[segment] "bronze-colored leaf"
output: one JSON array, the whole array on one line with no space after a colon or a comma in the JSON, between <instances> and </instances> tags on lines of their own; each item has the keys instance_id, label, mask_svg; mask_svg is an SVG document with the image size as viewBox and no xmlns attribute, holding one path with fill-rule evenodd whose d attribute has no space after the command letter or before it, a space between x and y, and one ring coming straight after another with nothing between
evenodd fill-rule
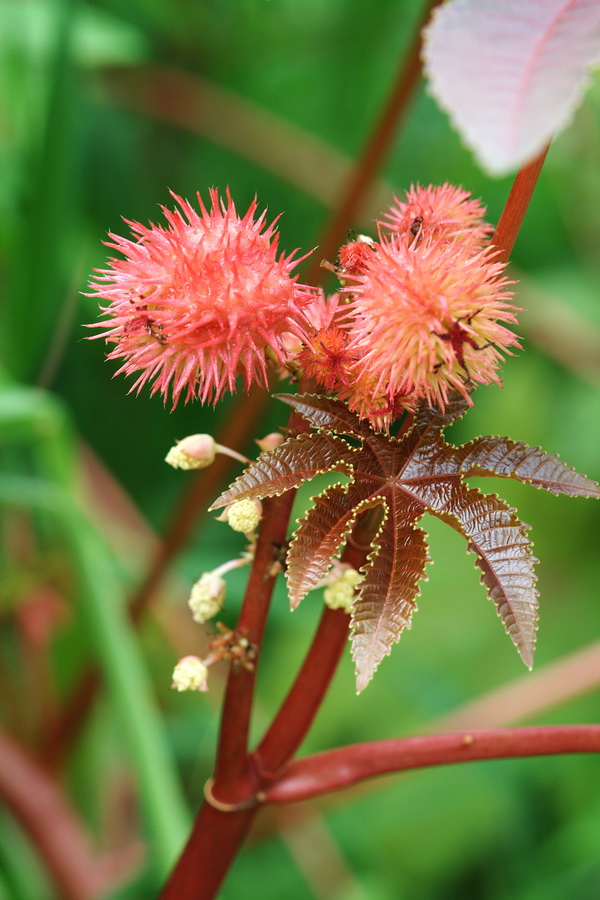
<instances>
[{"instance_id":1,"label":"bronze-colored leaf","mask_svg":"<svg viewBox=\"0 0 600 900\"><path fill-rule=\"evenodd\" d=\"M371 556L352 614L352 654L355 664L357 679L357 692L362 691L368 684L382 659L389 654L394 643L398 641L403 629L411 627L411 618L414 611L420 583L424 578L425 565L428 560L425 533L411 524L400 525L397 518L388 513L375 539L375 548ZM411 511L407 510L407 523L413 518Z\"/></svg>"},{"instance_id":2,"label":"bronze-colored leaf","mask_svg":"<svg viewBox=\"0 0 600 900\"><path fill-rule=\"evenodd\" d=\"M307 592L318 584L339 551L342 542L361 512L379 505L385 512L359 586L353 612L353 653L359 690L364 688L383 659L411 621L427 558L424 534L416 525L426 511L450 525L467 540L467 549L475 554L482 582L510 636L528 667L532 662L537 623L537 596L533 554L525 525L504 501L466 485L465 476L482 475L515 478L551 492L593 497L600 494L598 486L545 452L506 438L483 437L457 448L444 440L444 429L465 414L469 398L455 391L444 411L423 403L416 410L412 427L399 439L375 431L337 400L313 395L282 395L282 399L305 417L319 432L288 439L276 450L263 455L213 504L213 509L244 497L264 497L278 494L324 472L339 471L351 475L351 484L330 486L316 500L297 530L289 551L287 576L292 605L297 605ZM330 432L348 435L349 441Z\"/></svg>"},{"instance_id":3,"label":"bronze-colored leaf","mask_svg":"<svg viewBox=\"0 0 600 900\"><path fill-rule=\"evenodd\" d=\"M260 455L212 505L210 511L215 510L241 499L258 499L279 495L294 488L318 475L335 470L351 475L352 471L352 463L353 451L344 440L328 433L316 435L304 434L289 438L278 447Z\"/></svg>"},{"instance_id":4,"label":"bronze-colored leaf","mask_svg":"<svg viewBox=\"0 0 600 900\"><path fill-rule=\"evenodd\" d=\"M522 442L515 442L505 437L493 437L487 436L478 438L457 448L454 458L460 472L466 476L487 476L506 477L519 480L555 494L600 498L600 486L561 461L556 454L547 454L538 447L532 447Z\"/></svg>"},{"instance_id":5,"label":"bronze-colored leaf","mask_svg":"<svg viewBox=\"0 0 600 900\"><path fill-rule=\"evenodd\" d=\"M365 510L381 503L378 499L362 499L356 484L342 486L336 485L325 490L315 500L314 505L300 523L289 548L286 572L291 605L294 609L307 593L314 588L326 573L337 554L344 539L350 532L358 515Z\"/></svg>"},{"instance_id":6,"label":"bronze-colored leaf","mask_svg":"<svg viewBox=\"0 0 600 900\"><path fill-rule=\"evenodd\" d=\"M343 401L331 397L308 394L277 394L276 398L289 405L316 428L343 434L365 437L375 432L366 419L361 419L356 413L351 411Z\"/></svg>"},{"instance_id":7,"label":"bronze-colored leaf","mask_svg":"<svg viewBox=\"0 0 600 900\"><path fill-rule=\"evenodd\" d=\"M534 566L537 561L531 552L531 544L526 534L528 527L517 518L515 511L495 495L486 495L475 489L465 490L462 486L436 511L437 515L461 533L468 541L468 550L477 554L476 564L482 572L481 579L494 603L507 632L528 668L532 666L537 623L538 596Z\"/></svg>"}]
</instances>

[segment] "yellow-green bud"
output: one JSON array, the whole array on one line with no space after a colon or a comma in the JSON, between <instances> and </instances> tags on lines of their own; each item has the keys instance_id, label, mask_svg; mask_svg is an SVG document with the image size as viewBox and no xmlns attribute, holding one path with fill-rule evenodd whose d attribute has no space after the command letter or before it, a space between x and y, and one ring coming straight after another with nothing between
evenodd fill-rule
<instances>
[{"instance_id":1,"label":"yellow-green bud","mask_svg":"<svg viewBox=\"0 0 600 900\"><path fill-rule=\"evenodd\" d=\"M355 587L361 581L363 576L355 569L348 567L324 589L324 600L326 605L332 609L341 609L350 615L355 594Z\"/></svg>"},{"instance_id":2,"label":"yellow-green bud","mask_svg":"<svg viewBox=\"0 0 600 900\"><path fill-rule=\"evenodd\" d=\"M222 609L226 591L226 583L223 578L210 572L203 574L199 580L194 583L188 603L194 621L201 625L213 617Z\"/></svg>"},{"instance_id":3,"label":"yellow-green bud","mask_svg":"<svg viewBox=\"0 0 600 900\"><path fill-rule=\"evenodd\" d=\"M233 530L245 534L251 534L258 526L262 513L262 508L259 500L244 499L233 503L226 510L227 519L228 523Z\"/></svg>"},{"instance_id":4,"label":"yellow-green bud","mask_svg":"<svg viewBox=\"0 0 600 900\"><path fill-rule=\"evenodd\" d=\"M175 468L187 470L204 468L210 466L214 461L217 451L217 445L211 435L205 434L194 434L183 439L170 449L165 459L168 464Z\"/></svg>"},{"instance_id":5,"label":"yellow-green bud","mask_svg":"<svg viewBox=\"0 0 600 900\"><path fill-rule=\"evenodd\" d=\"M208 690L207 681L208 668L197 656L187 656L179 660L173 671L173 681L171 687L181 692L194 690L204 692Z\"/></svg>"}]
</instances>

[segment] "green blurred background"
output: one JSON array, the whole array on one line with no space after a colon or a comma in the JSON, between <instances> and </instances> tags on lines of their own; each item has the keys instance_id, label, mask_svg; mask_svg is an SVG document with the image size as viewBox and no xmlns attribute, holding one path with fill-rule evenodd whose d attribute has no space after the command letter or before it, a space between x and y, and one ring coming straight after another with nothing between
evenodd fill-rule
<instances>
[{"instance_id":1,"label":"green blurred background","mask_svg":"<svg viewBox=\"0 0 600 900\"><path fill-rule=\"evenodd\" d=\"M177 695L168 690L176 658L205 649L203 629L189 626L186 602L192 580L241 551L243 542L210 516L198 520L137 634L129 627L124 605L148 572L158 543L197 478L209 480L208 503L220 490L209 471L198 476L168 470L162 459L175 440L197 430L218 434L232 407L230 399L213 410L194 403L171 412L158 397L134 396L81 326L97 320L97 304L82 295L93 267L104 265L106 232L128 233L122 219L158 221L170 189L185 197L228 186L241 212L255 195L280 220L281 248L309 250L318 243L349 170L376 122L421 14L422 3L378 0L139 0L99 2L0 0L0 242L2 286L0 317L1 727L56 780L84 824L96 849L114 862L112 886L96 896L154 897L211 771L222 684L217 672L208 695ZM223 898L366 900L484 898L488 900L592 900L600 895L600 763L583 756L452 767L385 779L324 801L283 810L261 821L223 888ZM507 434L559 454L578 470L599 478L600 394L600 87L596 79L568 131L554 142L513 254L525 350L504 366L504 387L479 390L476 408L453 431L458 442L480 433ZM513 722L563 723L598 720L598 658L578 666L588 690L563 701L558 687L524 672L458 536L427 520L433 559L414 624L364 694L356 698L350 661L346 657L304 750L435 729L443 716L448 727L474 727ZM590 502L558 498L499 481L497 488L532 526L539 566L541 617L536 672L600 638L598 531L599 508ZM483 200L496 223L512 183L482 174L421 83L365 208L348 226L367 232L390 198L413 183L459 183ZM260 672L256 738L276 709L315 629L321 600L315 593L291 617L281 588L272 611ZM59 897L23 828L8 811L0 813L0 900ZM53 756L52 742L61 709L89 659L103 670L105 686L73 740ZM518 683L507 699L457 718L461 705L512 680ZM253 431L257 437L285 424L287 410L273 403ZM230 577L225 621L234 623L245 576ZM520 690L535 695L530 713L519 711ZM315 490L309 488L298 499L299 511Z\"/></svg>"}]
</instances>

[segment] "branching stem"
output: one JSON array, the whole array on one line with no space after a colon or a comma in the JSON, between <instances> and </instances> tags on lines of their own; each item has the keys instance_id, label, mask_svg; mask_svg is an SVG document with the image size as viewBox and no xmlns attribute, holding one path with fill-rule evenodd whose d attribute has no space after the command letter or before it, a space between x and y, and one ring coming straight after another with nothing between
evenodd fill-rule
<instances>
[{"instance_id":1,"label":"branching stem","mask_svg":"<svg viewBox=\"0 0 600 900\"><path fill-rule=\"evenodd\" d=\"M474 731L368 742L332 750L292 762L274 785L265 792L264 801L271 803L286 803L313 798L375 776L426 767L462 762L518 757L600 752L600 725L550 726Z\"/></svg>"}]
</instances>

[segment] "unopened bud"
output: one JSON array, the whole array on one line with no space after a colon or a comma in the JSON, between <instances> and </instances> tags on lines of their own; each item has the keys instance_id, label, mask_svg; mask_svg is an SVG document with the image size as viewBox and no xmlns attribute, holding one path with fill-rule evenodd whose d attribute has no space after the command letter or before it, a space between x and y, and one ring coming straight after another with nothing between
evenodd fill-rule
<instances>
[{"instance_id":1,"label":"unopened bud","mask_svg":"<svg viewBox=\"0 0 600 900\"><path fill-rule=\"evenodd\" d=\"M223 578L211 572L203 574L199 580L194 583L188 603L194 621L202 625L217 614L222 609L226 591L226 583Z\"/></svg>"},{"instance_id":2,"label":"unopened bud","mask_svg":"<svg viewBox=\"0 0 600 900\"><path fill-rule=\"evenodd\" d=\"M355 587L361 581L363 576L355 569L348 567L325 588L324 595L325 604L332 609L341 609L350 615L355 594Z\"/></svg>"},{"instance_id":3,"label":"unopened bud","mask_svg":"<svg viewBox=\"0 0 600 900\"><path fill-rule=\"evenodd\" d=\"M187 470L204 468L210 466L214 461L217 451L217 445L211 435L205 434L194 434L183 439L170 449L165 459L168 464L175 468Z\"/></svg>"},{"instance_id":4,"label":"unopened bud","mask_svg":"<svg viewBox=\"0 0 600 900\"><path fill-rule=\"evenodd\" d=\"M173 681L171 687L181 692L194 690L204 692L208 690L207 682L208 668L197 656L187 656L179 660L173 671Z\"/></svg>"},{"instance_id":5,"label":"unopened bud","mask_svg":"<svg viewBox=\"0 0 600 900\"><path fill-rule=\"evenodd\" d=\"M233 530L245 534L251 534L257 527L262 515L262 507L259 500L244 499L233 503L226 509L226 515L228 523Z\"/></svg>"},{"instance_id":6,"label":"unopened bud","mask_svg":"<svg viewBox=\"0 0 600 900\"><path fill-rule=\"evenodd\" d=\"M263 452L275 449L284 441L284 436L280 433L274 432L265 436L264 438L254 440L262 452Z\"/></svg>"}]
</instances>

